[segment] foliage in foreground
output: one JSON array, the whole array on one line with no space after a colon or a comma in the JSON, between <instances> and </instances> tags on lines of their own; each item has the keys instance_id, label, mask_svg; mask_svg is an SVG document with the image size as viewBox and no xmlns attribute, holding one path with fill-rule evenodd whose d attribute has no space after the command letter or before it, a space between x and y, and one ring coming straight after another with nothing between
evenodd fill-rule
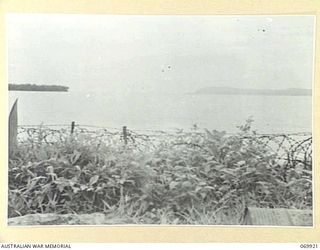
<instances>
[{"instance_id":1,"label":"foliage in foreground","mask_svg":"<svg viewBox=\"0 0 320 250\"><path fill-rule=\"evenodd\" d=\"M114 223L175 224L239 224L245 206L296 208L303 209L312 207L311 158L305 159L307 164L296 161L277 161L276 155L251 131L250 122L240 128L239 133L231 136L219 131L206 131L200 134L198 131L178 133L155 143L150 142L142 151L135 143L125 144L114 136L108 136L109 139L84 133L76 133L71 136L61 130L59 138L53 142L46 142L39 138L45 132L41 130L37 131L38 138L29 137L9 161L9 217L35 213L79 213L77 214L100 212L109 214L111 218L120 218Z\"/></svg>"}]
</instances>

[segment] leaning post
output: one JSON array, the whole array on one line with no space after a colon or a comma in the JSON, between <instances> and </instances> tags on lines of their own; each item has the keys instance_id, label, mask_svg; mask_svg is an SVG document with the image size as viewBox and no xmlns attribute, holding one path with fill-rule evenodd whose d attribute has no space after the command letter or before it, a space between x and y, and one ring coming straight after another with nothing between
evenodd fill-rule
<instances>
[{"instance_id":1,"label":"leaning post","mask_svg":"<svg viewBox=\"0 0 320 250\"><path fill-rule=\"evenodd\" d=\"M16 99L11 109L9 116L9 125L8 123L9 135L8 137L9 141L9 156L11 156L13 154L17 147L17 136L18 118L17 107L18 99Z\"/></svg>"}]
</instances>

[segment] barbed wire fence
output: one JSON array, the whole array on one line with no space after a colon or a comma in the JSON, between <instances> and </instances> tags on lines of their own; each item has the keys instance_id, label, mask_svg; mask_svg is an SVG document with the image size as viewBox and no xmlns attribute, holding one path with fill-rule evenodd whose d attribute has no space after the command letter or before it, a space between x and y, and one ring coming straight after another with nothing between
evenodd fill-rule
<instances>
[{"instance_id":1,"label":"barbed wire fence","mask_svg":"<svg viewBox=\"0 0 320 250\"><path fill-rule=\"evenodd\" d=\"M142 152L151 151L156 148L159 144L164 143L176 146L202 147L191 139L190 135L197 136L198 141L205 139L205 131L196 128L189 130L177 129L172 131L152 130L140 130L138 129L132 130L125 126L121 128L104 127L89 125L80 125L73 122L70 124L36 125L22 125L18 126L18 143L21 145L28 143L41 143L52 144L58 141L62 142L71 136L84 136L91 141L95 141L98 143L103 142L110 145L115 145L122 144L128 147L133 147ZM308 132L299 133L263 134L254 133L243 135L240 140L246 141L253 140L259 144L264 146L274 153L278 162L285 161L286 165L294 167L298 164L302 164L304 169L312 170L312 134ZM225 136L240 136L236 133L224 133Z\"/></svg>"}]
</instances>

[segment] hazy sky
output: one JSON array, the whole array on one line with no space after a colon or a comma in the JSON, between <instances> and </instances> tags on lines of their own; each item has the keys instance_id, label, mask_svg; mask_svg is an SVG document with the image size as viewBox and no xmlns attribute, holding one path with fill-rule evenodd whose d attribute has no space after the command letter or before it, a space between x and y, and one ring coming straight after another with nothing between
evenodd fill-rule
<instances>
[{"instance_id":1,"label":"hazy sky","mask_svg":"<svg viewBox=\"0 0 320 250\"><path fill-rule=\"evenodd\" d=\"M9 14L6 19L7 23L9 66L9 83L65 84L73 90L100 90L120 92L129 90L172 92L190 92L202 87L213 86L230 86L248 88L311 88L313 73L314 17L310 16L142 16L86 15L21 14Z\"/></svg>"}]
</instances>

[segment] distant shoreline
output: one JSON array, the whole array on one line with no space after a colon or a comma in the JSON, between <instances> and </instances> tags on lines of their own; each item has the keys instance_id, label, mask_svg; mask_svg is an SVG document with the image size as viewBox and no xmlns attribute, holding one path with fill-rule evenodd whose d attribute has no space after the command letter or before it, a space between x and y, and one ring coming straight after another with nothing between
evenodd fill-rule
<instances>
[{"instance_id":1,"label":"distant shoreline","mask_svg":"<svg viewBox=\"0 0 320 250\"><path fill-rule=\"evenodd\" d=\"M312 90L310 89L303 89L293 88L274 90L276 89L244 89L240 88L224 87L206 87L208 88L203 88L196 91L190 94L197 95L254 95L275 96L312 96Z\"/></svg>"},{"instance_id":2,"label":"distant shoreline","mask_svg":"<svg viewBox=\"0 0 320 250\"><path fill-rule=\"evenodd\" d=\"M60 85L45 85L27 84L9 84L8 89L10 91L26 91L45 92L68 92L69 87Z\"/></svg>"}]
</instances>

